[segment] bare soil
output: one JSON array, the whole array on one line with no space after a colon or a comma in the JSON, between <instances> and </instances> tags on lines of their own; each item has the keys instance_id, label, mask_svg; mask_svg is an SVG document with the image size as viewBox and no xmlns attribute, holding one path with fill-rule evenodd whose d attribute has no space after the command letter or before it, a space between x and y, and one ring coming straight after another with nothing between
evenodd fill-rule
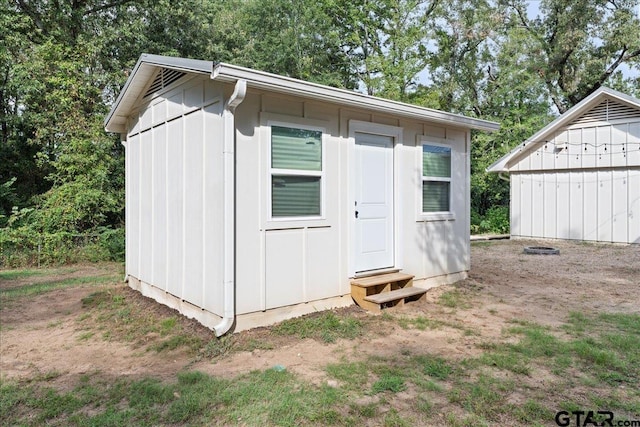
<instances>
[{"instance_id":1,"label":"bare soil","mask_svg":"<svg viewBox=\"0 0 640 427\"><path fill-rule=\"evenodd\" d=\"M473 243L472 248L472 267L469 279L452 286L442 286L428 291L426 300L388 311L394 319L426 318L440 323L441 327L424 329L402 327L401 322L367 313L356 306L341 310L363 319L369 327L363 337L329 344L288 336L275 336L268 327L234 334L232 350L221 356L204 358L183 347L168 351L154 351L147 344L160 338L152 333L132 341L123 334L105 336L99 316L91 316L81 301L99 289L117 293L133 303L137 313L159 319L175 316L174 312L143 297L121 283L67 288L2 303L0 310L0 371L2 379L25 381L51 377L52 386L71 389L83 374L97 374L110 378L126 376L174 379L177 371L195 369L214 375L229 377L278 364L316 384L331 381L326 375L325 365L343 360L361 360L369 355L392 356L402 352L420 353L426 351L449 358L460 359L480 354L479 343L504 339L503 328L515 319L527 320L555 327L565 322L569 312L640 312L640 246L633 246L516 240ZM192 321L179 317L182 329L207 341L214 339L213 333ZM524 246L551 246L560 249L560 255L523 255ZM449 308L438 301L441 295L453 290L461 297L461 302ZM35 280L22 279L0 284L1 289L29 284ZM76 276L86 270L79 269L69 274Z\"/></svg>"}]
</instances>

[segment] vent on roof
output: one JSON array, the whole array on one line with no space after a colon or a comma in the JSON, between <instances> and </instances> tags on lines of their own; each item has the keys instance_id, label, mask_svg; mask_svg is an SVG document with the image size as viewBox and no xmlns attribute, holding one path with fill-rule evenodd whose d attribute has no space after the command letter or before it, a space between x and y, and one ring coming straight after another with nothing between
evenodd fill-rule
<instances>
[{"instance_id":1,"label":"vent on roof","mask_svg":"<svg viewBox=\"0 0 640 427\"><path fill-rule=\"evenodd\" d=\"M167 87L185 75L186 73L179 71L167 68L162 68L156 75L156 76L151 84L148 88L144 96L147 97L156 93Z\"/></svg>"},{"instance_id":2,"label":"vent on roof","mask_svg":"<svg viewBox=\"0 0 640 427\"><path fill-rule=\"evenodd\" d=\"M616 120L620 120L640 117L640 110L606 99L603 102L593 108L571 123L572 125L577 124L587 124L597 122L606 122Z\"/></svg>"}]
</instances>

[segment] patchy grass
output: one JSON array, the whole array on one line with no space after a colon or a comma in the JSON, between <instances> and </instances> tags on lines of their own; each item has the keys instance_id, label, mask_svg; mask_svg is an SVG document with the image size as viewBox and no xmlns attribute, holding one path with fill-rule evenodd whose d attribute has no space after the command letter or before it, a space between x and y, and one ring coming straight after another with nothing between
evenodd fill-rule
<instances>
[{"instance_id":1,"label":"patchy grass","mask_svg":"<svg viewBox=\"0 0 640 427\"><path fill-rule=\"evenodd\" d=\"M459 309L470 308L469 298L467 294L466 296L461 290L456 288L452 290L447 291L441 294L438 300L438 303L443 306L448 308Z\"/></svg>"},{"instance_id":2,"label":"patchy grass","mask_svg":"<svg viewBox=\"0 0 640 427\"><path fill-rule=\"evenodd\" d=\"M103 274L103 275L83 277L71 278L59 280L54 280L38 283L29 284L23 286L0 290L0 297L9 299L13 299L19 297L39 295L53 290L72 287L98 285L116 281L120 276L113 274Z\"/></svg>"},{"instance_id":3,"label":"patchy grass","mask_svg":"<svg viewBox=\"0 0 640 427\"><path fill-rule=\"evenodd\" d=\"M187 369L172 378L108 378L99 373L86 374L69 386L58 390L55 385L64 374L55 370L45 371L20 382L0 380L0 425L42 426L143 425L352 426L365 424L391 426L430 425L467 426L513 425L552 425L556 411L600 409L615 411L616 420L640 420L640 314L570 312L561 327L546 327L533 322L517 320L506 323L502 338L484 342L479 334L468 329L460 318L444 308L463 310L470 307L471 291L457 287L439 297L436 320L427 315L409 316L390 311L378 316L355 316L352 312L328 311L286 321L260 333L215 338L212 333L203 331L171 310L150 303L124 286L108 286L109 280L118 280L118 272L100 274L87 278L51 280L39 272L15 274L15 281L37 276L39 283L25 284L27 291L19 292L8 288L1 296L18 301L64 287L97 286L83 295L81 312L77 314L77 341L97 340L124 341L144 351L165 352L182 349L192 353L194 361L218 358L235 351L267 350L278 348L285 336L290 341L310 337L317 346L346 339L352 342L341 343L342 360L317 368L322 371L313 383L288 370L266 369L226 379ZM359 339L382 338L395 327L406 329L416 340L373 355L358 353ZM453 356L421 339L429 329L453 330L455 344L474 346L474 357ZM60 322L50 322L46 328L56 328Z\"/></svg>"},{"instance_id":4,"label":"patchy grass","mask_svg":"<svg viewBox=\"0 0 640 427\"><path fill-rule=\"evenodd\" d=\"M341 318L331 311L325 311L325 312L313 314L283 321L271 329L275 334L295 336L301 339L307 338L311 338L328 343L332 343L341 338L350 339L354 339L361 335L363 329L361 321L353 317L348 316Z\"/></svg>"},{"instance_id":5,"label":"patchy grass","mask_svg":"<svg viewBox=\"0 0 640 427\"><path fill-rule=\"evenodd\" d=\"M348 359L325 366L327 377L336 380L334 386L309 383L290 372L271 369L256 371L230 379L217 378L195 371L181 372L173 382L153 378L105 380L97 375L85 375L71 391L58 391L49 385L60 373L22 383L3 382L0 386L0 423L7 425L189 425L234 424L270 426L325 425L349 426L361 424L364 418L383 425L430 425L475 426L503 424L514 425L550 425L557 410L581 410L599 408L615 411L617 419L634 420L640 418L640 392L637 388L640 370L640 319L631 313L588 317L570 316L565 326L554 329L527 322L515 322L504 331L509 342L484 345L481 356L457 361L428 353L428 349L419 354L399 350L395 356L370 356L356 361ZM158 324L157 334L168 331L161 350L190 345L174 334L181 326L167 317ZM324 328L308 325L335 325L329 329L335 333L351 317L334 315L337 320L317 319L306 324L308 336L322 337ZM118 310L126 303L120 299L96 294L87 299L87 304ZM206 343L209 354L234 345L231 337ZM542 372L547 379L545 389L536 388L531 381ZM562 357L569 362L559 375L554 374ZM571 393L578 383L581 393ZM399 406L401 392L405 396Z\"/></svg>"}]
</instances>

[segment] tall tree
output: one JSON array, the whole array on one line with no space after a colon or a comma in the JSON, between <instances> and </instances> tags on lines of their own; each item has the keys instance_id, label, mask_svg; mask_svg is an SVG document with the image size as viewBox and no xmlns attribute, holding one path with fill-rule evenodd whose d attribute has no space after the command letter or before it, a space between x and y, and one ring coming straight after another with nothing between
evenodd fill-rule
<instances>
[{"instance_id":1,"label":"tall tree","mask_svg":"<svg viewBox=\"0 0 640 427\"><path fill-rule=\"evenodd\" d=\"M528 52L532 64L537 64L537 72L546 85L549 95L561 114L607 82L614 81L617 73L619 82L624 81L620 77L621 67L626 66L640 70L640 20L637 13L639 5L638 0L541 0L540 5L541 14L534 18L528 17L525 0L501 0L510 26L522 26L535 42L535 47Z\"/></svg>"},{"instance_id":2,"label":"tall tree","mask_svg":"<svg viewBox=\"0 0 640 427\"><path fill-rule=\"evenodd\" d=\"M407 100L417 84L417 76L427 65L427 48L430 34L428 24L439 0L327 0L324 4L324 9L330 18L341 40L341 49L346 55L349 67L368 94L382 96L393 99Z\"/></svg>"}]
</instances>

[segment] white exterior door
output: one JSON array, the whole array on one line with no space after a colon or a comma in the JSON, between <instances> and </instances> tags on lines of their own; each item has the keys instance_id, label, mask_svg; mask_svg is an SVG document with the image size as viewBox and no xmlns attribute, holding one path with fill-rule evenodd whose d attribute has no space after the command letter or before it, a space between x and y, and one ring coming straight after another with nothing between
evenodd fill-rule
<instances>
[{"instance_id":1,"label":"white exterior door","mask_svg":"<svg viewBox=\"0 0 640 427\"><path fill-rule=\"evenodd\" d=\"M361 133L355 133L355 199L353 216L355 222L354 263L356 272L359 272L394 267L394 240L393 147L394 137Z\"/></svg>"}]
</instances>

